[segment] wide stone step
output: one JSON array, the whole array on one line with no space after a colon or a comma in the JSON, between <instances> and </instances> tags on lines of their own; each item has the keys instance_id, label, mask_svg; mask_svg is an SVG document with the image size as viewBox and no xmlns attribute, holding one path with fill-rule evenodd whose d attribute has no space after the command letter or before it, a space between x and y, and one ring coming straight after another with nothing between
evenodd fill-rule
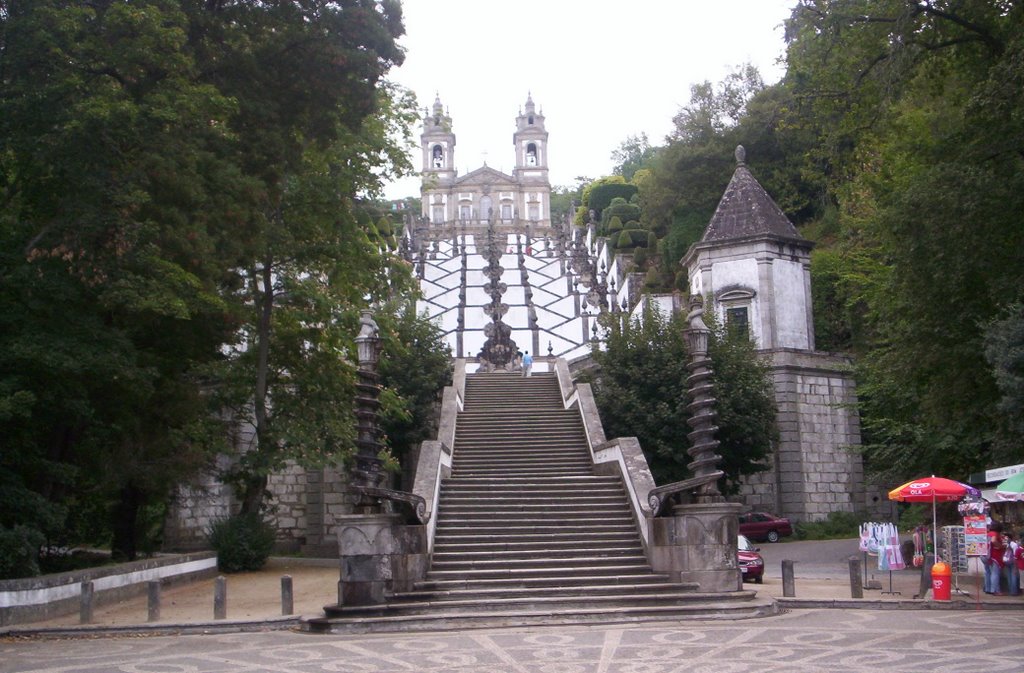
<instances>
[{"instance_id":1,"label":"wide stone step","mask_svg":"<svg viewBox=\"0 0 1024 673\"><path fill-rule=\"evenodd\" d=\"M624 505L596 508L588 508L584 511L576 510L551 511L544 508L536 508L494 507L490 509L470 509L463 507L455 507L442 503L438 511L439 523L461 520L468 521L499 521L510 522L514 521L531 522L551 521L556 522L560 520L571 526L575 521L594 521L594 517L599 517L601 521L609 522L620 521L632 521L631 513Z\"/></svg>"},{"instance_id":2,"label":"wide stone step","mask_svg":"<svg viewBox=\"0 0 1024 673\"><path fill-rule=\"evenodd\" d=\"M475 569L429 570L426 576L426 582L448 581L467 585L481 585L491 583L505 583L513 585L520 583L531 583L536 586L587 585L596 583L607 577L632 577L634 581L637 576L648 577L652 574L650 566L627 564L605 564L601 563L583 566L570 564L539 567Z\"/></svg>"},{"instance_id":3,"label":"wide stone step","mask_svg":"<svg viewBox=\"0 0 1024 673\"><path fill-rule=\"evenodd\" d=\"M509 504L550 504L554 505L563 504L572 505L578 498L582 507L591 504L604 504L614 502L625 502L625 497L621 492L598 490L592 492L567 494L559 491L537 491L525 492L514 490L491 490L453 488L441 490L441 502L487 505L481 498L498 501Z\"/></svg>"},{"instance_id":4,"label":"wide stone step","mask_svg":"<svg viewBox=\"0 0 1024 673\"><path fill-rule=\"evenodd\" d=\"M531 468L522 470L519 474L521 476L538 477L549 476L553 473L563 476L586 476L593 472L589 472L590 467L580 467L578 468L561 468L557 471ZM466 478L485 478L489 479L498 478L508 474L508 469L498 468L492 469L478 468L458 470L453 466L453 475Z\"/></svg>"},{"instance_id":5,"label":"wide stone step","mask_svg":"<svg viewBox=\"0 0 1024 673\"><path fill-rule=\"evenodd\" d=\"M508 469L480 469L466 470L453 472L456 476L470 478L500 478L508 474ZM539 469L530 471L526 473L537 477L554 473L566 476L587 476L589 468L580 468L576 469L562 468L556 472L549 470Z\"/></svg>"},{"instance_id":6,"label":"wide stone step","mask_svg":"<svg viewBox=\"0 0 1024 673\"><path fill-rule=\"evenodd\" d=\"M601 477L596 475L590 475L584 478L574 477L558 481L546 480L518 480L511 476L500 480L468 479L453 477L443 480L441 488L444 493L492 493L499 491L504 494L517 494L526 497L549 494L580 493L613 493L623 494L621 483L617 479Z\"/></svg>"},{"instance_id":7,"label":"wide stone step","mask_svg":"<svg viewBox=\"0 0 1024 673\"><path fill-rule=\"evenodd\" d=\"M550 451L543 447L535 446L521 446L515 449L507 451L490 449L491 450L475 450L467 454L456 448L455 456L452 462L481 461L505 461L513 463L525 461L549 461L555 463L567 461L582 461L592 466L592 461L588 455L578 450L572 451L556 450Z\"/></svg>"},{"instance_id":8,"label":"wide stone step","mask_svg":"<svg viewBox=\"0 0 1024 673\"><path fill-rule=\"evenodd\" d=\"M583 565L591 569L609 567L619 569L630 567L640 567L650 571L650 567L645 557L633 550L633 554L611 556L589 555L565 555L548 557L539 555L529 555L522 557L507 555L494 558L471 558L452 560L433 560L430 573L453 572L475 573L482 572L508 573L514 575L521 573L545 573L548 569L563 573L567 567L578 567Z\"/></svg>"},{"instance_id":9,"label":"wide stone step","mask_svg":"<svg viewBox=\"0 0 1024 673\"><path fill-rule=\"evenodd\" d=\"M537 489L526 491L515 489L508 489L453 486L442 486L442 502L446 497L461 501L467 500L478 501L482 498L519 502L559 502L566 501L571 502L577 498L596 499L605 500L615 498L621 500L626 496L620 491L610 490L604 487L596 487L592 490L566 491L547 489Z\"/></svg>"},{"instance_id":10,"label":"wide stone step","mask_svg":"<svg viewBox=\"0 0 1024 673\"><path fill-rule=\"evenodd\" d=\"M547 447L561 447L566 449L573 448L578 451L589 454L587 450L587 439L583 432L578 428L553 429L548 432L540 430L533 432L518 432L514 434L496 434L493 430L479 429L473 429L465 430L460 428L456 430L455 448L478 447L483 448L492 447L496 449L521 447L525 445Z\"/></svg>"},{"instance_id":11,"label":"wide stone step","mask_svg":"<svg viewBox=\"0 0 1024 673\"><path fill-rule=\"evenodd\" d=\"M572 456L591 460L589 451L578 443L555 438L535 438L531 439L518 439L514 441L496 440L492 442L481 439L465 440L457 440L454 445L454 456L456 460L469 456L474 456L488 458L497 458L505 456L556 457Z\"/></svg>"},{"instance_id":12,"label":"wide stone step","mask_svg":"<svg viewBox=\"0 0 1024 673\"><path fill-rule=\"evenodd\" d=\"M508 551L518 553L534 551L555 551L561 549L572 551L579 549L603 548L612 549L627 546L639 546L639 537L635 531L627 531L614 534L602 533L568 533L533 536L526 538L514 536L493 537L483 540L478 535L456 535L440 534L435 537L434 555L449 553L472 553L493 554Z\"/></svg>"},{"instance_id":13,"label":"wide stone step","mask_svg":"<svg viewBox=\"0 0 1024 673\"><path fill-rule=\"evenodd\" d=\"M418 609L437 607L437 601L444 601L445 609L460 608L476 610L483 609L487 603L500 602L502 609L520 608L524 607L539 608L546 606L625 606L658 604L665 605L677 602L693 602L696 591L679 585L654 584L649 586L628 585L607 588L537 587L527 592L505 590L419 591L396 594L393 598L395 605L404 607L412 614Z\"/></svg>"},{"instance_id":14,"label":"wide stone step","mask_svg":"<svg viewBox=\"0 0 1024 673\"><path fill-rule=\"evenodd\" d=\"M575 590L585 592L588 588L604 586L626 586L649 585L663 589L668 585L669 579L667 575L648 573L641 574L633 573L593 573L585 577L576 574L560 577L552 575L548 576L486 578L469 581L464 577L448 578L431 578L415 583L415 591L514 591L522 593L536 589L559 589L563 591Z\"/></svg>"},{"instance_id":15,"label":"wide stone step","mask_svg":"<svg viewBox=\"0 0 1024 673\"><path fill-rule=\"evenodd\" d=\"M429 592L412 592L393 596L395 607L402 608L405 614L423 614L437 608L440 600L446 610L459 609L478 611L487 610L486 603L500 602L502 609L530 608L537 609L556 606L597 607L625 607L649 605L668 605L680 603L692 603L696 592L683 589L672 590L663 585L654 587L660 592L639 590L634 593L623 591L601 592L583 591L575 592L556 588L557 594L542 594L543 588L536 588L527 594L506 591L490 592Z\"/></svg>"},{"instance_id":16,"label":"wide stone step","mask_svg":"<svg viewBox=\"0 0 1024 673\"><path fill-rule=\"evenodd\" d=\"M596 484L617 485L621 488L621 481L616 477L597 475L593 474L585 477L577 476L572 477L548 475L541 477L522 477L518 475L507 475L499 480L493 480L493 485L504 485L528 488L560 488L589 487ZM488 480L481 479L460 481L454 478L447 479L442 483L470 483L485 484Z\"/></svg>"},{"instance_id":17,"label":"wide stone step","mask_svg":"<svg viewBox=\"0 0 1024 673\"><path fill-rule=\"evenodd\" d=\"M611 494L603 497L599 495L589 495L583 498L568 500L564 498L548 497L522 497L516 496L493 498L491 502L483 502L477 497L467 497L451 495L444 499L442 506L448 511L483 511L495 511L495 509L510 511L575 511L582 510L593 511L592 508L628 507L622 494Z\"/></svg>"},{"instance_id":18,"label":"wide stone step","mask_svg":"<svg viewBox=\"0 0 1024 673\"><path fill-rule=\"evenodd\" d=\"M573 522L571 530L566 530L566 526L554 521L548 523L542 522L535 523L518 521L510 523L499 520L492 521L452 520L444 520L444 531L440 530L442 523L440 516L438 535L464 535L493 536L499 539L522 538L534 535L547 535L564 531L568 534L593 533L607 532L612 533L635 532L636 527L632 520L609 523L593 523Z\"/></svg>"},{"instance_id":19,"label":"wide stone step","mask_svg":"<svg viewBox=\"0 0 1024 673\"><path fill-rule=\"evenodd\" d=\"M539 460L563 460L567 459L584 460L592 464L589 452L564 444L545 444L542 439L535 442L521 443L515 445L493 446L487 446L482 443L471 446L462 446L456 445L453 457L454 461L473 459L478 460L520 460L524 459Z\"/></svg>"},{"instance_id":20,"label":"wide stone step","mask_svg":"<svg viewBox=\"0 0 1024 673\"><path fill-rule=\"evenodd\" d=\"M773 600L754 597L750 592L734 592L729 594L692 594L687 601L676 601L669 604L633 605L625 598L621 604L581 605L566 599L537 608L518 606L507 608L499 601L488 601L476 606L449 606L446 601L440 601L425 611L410 612L408 605L359 608L342 608L331 616L305 620L299 626L305 632L349 634L398 632L423 632L444 629L456 630L511 627L552 624L610 624L692 619L746 619L779 614L778 604Z\"/></svg>"},{"instance_id":21,"label":"wide stone step","mask_svg":"<svg viewBox=\"0 0 1024 673\"><path fill-rule=\"evenodd\" d=\"M543 402L539 404L531 404L507 396L501 401L495 401L492 405L479 402L465 404L464 409L458 412L456 423L480 425L489 421L495 430L505 430L515 427L545 427L549 424L572 423L577 425L581 424L579 413L576 409L561 410L561 402Z\"/></svg>"},{"instance_id":22,"label":"wide stone step","mask_svg":"<svg viewBox=\"0 0 1024 673\"><path fill-rule=\"evenodd\" d=\"M506 503L540 504L547 503L572 505L576 503L583 505L594 503L626 502L626 498L621 488L602 486L570 492L567 498L567 492L559 489L535 489L528 491L513 489L493 489L474 487L453 487L442 486L442 496L452 502L463 502L482 505L481 498L500 500Z\"/></svg>"},{"instance_id":23,"label":"wide stone step","mask_svg":"<svg viewBox=\"0 0 1024 673\"><path fill-rule=\"evenodd\" d=\"M485 545L499 548L503 545L568 544L598 543L613 545L624 540L639 540L639 535L635 528L629 529L622 527L612 531L600 530L579 530L575 528L544 532L532 532L500 533L481 535L478 527L465 527L460 530L440 528L435 536L435 550L448 544L469 545Z\"/></svg>"},{"instance_id":24,"label":"wide stone step","mask_svg":"<svg viewBox=\"0 0 1024 673\"><path fill-rule=\"evenodd\" d=\"M452 589L425 589L418 588L414 591L394 594L395 601L410 600L481 600L498 601L532 596L549 597L605 596L624 595L656 594L665 596L677 593L691 596L700 589L698 583L669 583L667 577L659 575L641 582L597 585L517 588L513 587Z\"/></svg>"},{"instance_id":25,"label":"wide stone step","mask_svg":"<svg viewBox=\"0 0 1024 673\"><path fill-rule=\"evenodd\" d=\"M485 471L503 474L517 473L524 471L558 473L564 472L588 474L592 473L593 465L588 461L584 461L568 459L556 461L544 460L508 460L502 459L490 461L484 460L453 461L452 469L454 474L461 474L467 472L481 473Z\"/></svg>"},{"instance_id":26,"label":"wide stone step","mask_svg":"<svg viewBox=\"0 0 1024 673\"><path fill-rule=\"evenodd\" d=\"M592 466L592 461L588 453L569 447L554 447L550 450L546 447L527 444L520 444L506 449L496 447L480 448L474 448L467 452L459 450L457 445L453 460L454 462L477 461L506 461L514 463L524 461L550 461L554 463L568 461L585 461Z\"/></svg>"},{"instance_id":27,"label":"wide stone step","mask_svg":"<svg viewBox=\"0 0 1024 673\"><path fill-rule=\"evenodd\" d=\"M432 559L438 563L449 563L459 561L470 563L481 560L488 561L496 561L506 558L517 559L529 557L546 558L597 558L601 557L614 558L642 555L642 548L635 544L614 547L608 546L581 546L556 548L540 546L534 549L497 549L493 547L485 550L473 550L463 549L438 551L435 544Z\"/></svg>"},{"instance_id":28,"label":"wide stone step","mask_svg":"<svg viewBox=\"0 0 1024 673\"><path fill-rule=\"evenodd\" d=\"M453 460L458 461L477 460L475 461L498 460L518 461L527 460L584 460L592 463L588 454L581 451L577 448L573 449L564 449L558 448L541 452L529 447L519 447L505 450L496 450L492 448L482 449L474 449L467 451L457 450L457 457Z\"/></svg>"}]
</instances>

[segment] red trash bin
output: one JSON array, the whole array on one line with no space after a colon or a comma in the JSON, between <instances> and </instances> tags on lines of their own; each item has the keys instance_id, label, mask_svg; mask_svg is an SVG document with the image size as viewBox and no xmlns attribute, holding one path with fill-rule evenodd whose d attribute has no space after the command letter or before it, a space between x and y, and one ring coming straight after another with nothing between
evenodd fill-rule
<instances>
[{"instance_id":1,"label":"red trash bin","mask_svg":"<svg viewBox=\"0 0 1024 673\"><path fill-rule=\"evenodd\" d=\"M951 598L951 569L949 565L940 561L934 564L931 569L933 594L933 600L949 601Z\"/></svg>"}]
</instances>

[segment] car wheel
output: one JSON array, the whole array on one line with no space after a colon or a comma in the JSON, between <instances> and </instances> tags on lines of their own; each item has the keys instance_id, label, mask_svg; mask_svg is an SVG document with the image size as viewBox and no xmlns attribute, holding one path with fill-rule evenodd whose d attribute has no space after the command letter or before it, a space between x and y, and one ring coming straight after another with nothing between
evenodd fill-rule
<instances>
[{"instance_id":1,"label":"car wheel","mask_svg":"<svg viewBox=\"0 0 1024 673\"><path fill-rule=\"evenodd\" d=\"M762 584L763 582L763 576L758 576L753 578L754 583L758 584Z\"/></svg>"},{"instance_id":2,"label":"car wheel","mask_svg":"<svg viewBox=\"0 0 1024 673\"><path fill-rule=\"evenodd\" d=\"M767 540L771 543L775 543L779 541L780 537L777 531L772 530L767 533Z\"/></svg>"}]
</instances>

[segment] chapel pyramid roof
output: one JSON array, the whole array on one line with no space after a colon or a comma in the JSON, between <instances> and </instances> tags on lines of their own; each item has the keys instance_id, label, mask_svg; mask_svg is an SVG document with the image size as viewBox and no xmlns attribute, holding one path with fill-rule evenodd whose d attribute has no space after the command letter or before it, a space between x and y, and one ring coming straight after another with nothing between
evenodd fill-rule
<instances>
[{"instance_id":1,"label":"chapel pyramid roof","mask_svg":"<svg viewBox=\"0 0 1024 673\"><path fill-rule=\"evenodd\" d=\"M801 241L805 240L774 201L745 166L745 150L739 145L736 150L737 167L702 238L701 242L717 242L763 235L770 235Z\"/></svg>"}]
</instances>

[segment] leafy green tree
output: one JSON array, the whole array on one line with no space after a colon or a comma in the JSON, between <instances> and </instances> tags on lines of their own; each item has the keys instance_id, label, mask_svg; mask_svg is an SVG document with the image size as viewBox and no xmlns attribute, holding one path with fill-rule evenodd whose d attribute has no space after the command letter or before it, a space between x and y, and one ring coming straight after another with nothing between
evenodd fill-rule
<instances>
[{"instance_id":1,"label":"leafy green tree","mask_svg":"<svg viewBox=\"0 0 1024 673\"><path fill-rule=\"evenodd\" d=\"M611 158L614 163L613 174L621 176L628 182L632 182L636 172L648 165L658 150L651 146L646 133L642 133L638 135L632 135L622 142L618 148L612 152Z\"/></svg>"},{"instance_id":2,"label":"leafy green tree","mask_svg":"<svg viewBox=\"0 0 1024 673\"><path fill-rule=\"evenodd\" d=\"M0 307L0 429L16 449L3 455L0 502L41 503L24 521L57 542L85 534L83 512L102 511L109 519L98 531L125 558L135 555L147 515L165 501L176 483L208 465L212 454L225 446L226 426L209 410L210 401L237 400L244 381L249 416L257 415L260 441L243 461L246 509L259 509L266 469L285 455L342 450L352 433L344 401L351 400L351 346L357 307L406 287L382 240L355 220L355 200L380 194L380 177L409 170L404 150L416 112L411 94L380 79L403 56L395 41L402 29L398 3L355 0L346 3L198 2L179 0L80 3L44 0L0 5Z\"/></svg>"},{"instance_id":3,"label":"leafy green tree","mask_svg":"<svg viewBox=\"0 0 1024 673\"><path fill-rule=\"evenodd\" d=\"M850 315L851 342L859 349L859 391L864 439L870 468L890 481L927 472L964 475L998 459L1000 449L1021 437L1000 413L997 376L985 358L985 327L1021 295L1024 241L1018 218L1024 174L1020 168L1024 134L1020 116L1011 112L1022 105L1022 7L1017 3L927 3L866 0L854 3L800 1L787 25L789 77L809 127L818 128L819 138L813 153L839 209L827 230L839 252L830 265L835 299Z\"/></svg>"},{"instance_id":4,"label":"leafy green tree","mask_svg":"<svg viewBox=\"0 0 1024 673\"><path fill-rule=\"evenodd\" d=\"M451 384L452 372L452 355L439 327L415 311L415 300L397 297L386 304L378 314L378 320L384 340L384 354L380 363L381 383L388 394L394 396L396 404L386 405L382 424L392 454L400 461L405 461L415 445L436 435L436 423L439 416L440 396L444 387Z\"/></svg>"},{"instance_id":5,"label":"leafy green tree","mask_svg":"<svg viewBox=\"0 0 1024 673\"><path fill-rule=\"evenodd\" d=\"M655 478L662 485L689 477L686 466L692 460L687 453L687 364L689 360L684 330L686 326L685 315L665 316L651 303L644 305L640 319L610 323L606 349L593 352L600 369L593 380L595 398L607 436L637 436ZM721 487L726 494L736 493L743 476L766 470L765 460L775 437L775 407L766 367L759 360L751 343L728 338L721 326L713 326L711 351L716 397L718 401L719 451L726 476Z\"/></svg>"},{"instance_id":6,"label":"leafy green tree","mask_svg":"<svg viewBox=\"0 0 1024 673\"><path fill-rule=\"evenodd\" d=\"M133 558L138 544L136 520L142 506L164 498L175 480L202 466L210 448L209 420L191 371L194 364L211 359L230 328L216 287L224 267L213 257L208 225L222 210L216 199L222 165L208 150L224 136L220 124L231 111L231 102L201 81L187 49L188 22L176 3L167 1L85 4L43 0L10 4L1 12L0 177L3 301L5 308L0 374L3 389L20 404L0 422L13 443L21 486L51 502L40 528L54 541L77 534L53 516L92 501L109 518L108 531L115 555Z\"/></svg>"},{"instance_id":7,"label":"leafy green tree","mask_svg":"<svg viewBox=\"0 0 1024 673\"><path fill-rule=\"evenodd\" d=\"M1004 436L1008 439L1024 436L1024 304L1017 303L1010 306L996 319L989 323L985 331L985 352L986 358L993 368L997 385L1001 395L999 409L1008 428ZM1012 460L1018 445L1012 440L995 447L997 454L1004 456L1006 460Z\"/></svg>"},{"instance_id":8,"label":"leafy green tree","mask_svg":"<svg viewBox=\"0 0 1024 673\"><path fill-rule=\"evenodd\" d=\"M355 212L354 198L379 194L381 168L403 161L400 146L392 145L390 129L403 129L414 116L410 99L397 89L378 86L389 68L402 62L403 55L395 40L403 33L399 4L357 0L346 3L244 3L191 6L192 47L215 67L206 72L211 82L238 104L228 123L239 158L239 188L246 188L237 223L240 235L229 240L238 275L227 288L239 323L239 337L223 366L214 370L219 396L237 422L252 421L255 436L230 475L239 487L243 513L258 512L264 503L268 475L291 460L311 466L344 458L353 449L354 337L359 307L388 295L391 262L374 239L372 220Z\"/></svg>"}]
</instances>

